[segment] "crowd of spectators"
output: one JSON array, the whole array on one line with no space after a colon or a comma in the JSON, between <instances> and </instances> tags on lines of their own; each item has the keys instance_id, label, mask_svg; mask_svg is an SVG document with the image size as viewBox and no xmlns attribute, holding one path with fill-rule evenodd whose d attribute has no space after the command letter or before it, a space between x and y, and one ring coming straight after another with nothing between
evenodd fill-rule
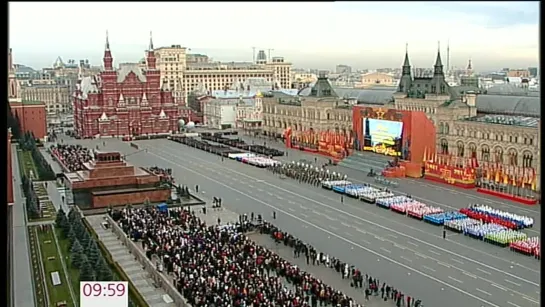
<instances>
[{"instance_id":1,"label":"crowd of spectators","mask_svg":"<svg viewBox=\"0 0 545 307\"><path fill-rule=\"evenodd\" d=\"M90 150L80 145L62 144L55 145L51 145L50 149L53 155L55 155L64 166L71 172L83 170L84 169L83 164L90 161L92 158L92 154Z\"/></svg>"},{"instance_id":2,"label":"crowd of spectators","mask_svg":"<svg viewBox=\"0 0 545 307\"><path fill-rule=\"evenodd\" d=\"M149 259L158 259L161 269L174 278L174 284L178 290L193 307L247 306L258 307L308 307L327 306L354 307L363 306L341 292L325 284L310 274L289 263L267 248L257 245L244 234L250 224L245 222L236 224L220 225L208 226L195 214L184 209L171 209L166 214L152 207L138 209L128 208L111 212L112 217L131 239L141 244Z\"/></svg>"}]
</instances>

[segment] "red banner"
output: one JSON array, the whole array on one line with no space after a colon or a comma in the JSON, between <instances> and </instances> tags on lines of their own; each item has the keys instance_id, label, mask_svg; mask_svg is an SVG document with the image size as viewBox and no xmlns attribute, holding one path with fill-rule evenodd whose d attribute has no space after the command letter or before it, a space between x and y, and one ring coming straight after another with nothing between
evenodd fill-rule
<instances>
[{"instance_id":1,"label":"red banner","mask_svg":"<svg viewBox=\"0 0 545 307\"><path fill-rule=\"evenodd\" d=\"M468 184L474 184L476 176L474 168L468 167L462 168L451 165L440 164L433 162L425 162L425 171L426 175L431 175L435 177L441 178L448 183L455 184L456 182Z\"/></svg>"}]
</instances>

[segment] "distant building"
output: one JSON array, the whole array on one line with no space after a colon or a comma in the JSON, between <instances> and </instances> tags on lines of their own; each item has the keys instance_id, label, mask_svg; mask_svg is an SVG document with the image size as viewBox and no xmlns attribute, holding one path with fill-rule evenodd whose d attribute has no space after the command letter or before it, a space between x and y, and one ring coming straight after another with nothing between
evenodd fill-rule
<instances>
[{"instance_id":1,"label":"distant building","mask_svg":"<svg viewBox=\"0 0 545 307\"><path fill-rule=\"evenodd\" d=\"M186 54L186 63L191 64L203 63L207 63L211 60L210 59L207 55L199 54Z\"/></svg>"},{"instance_id":2,"label":"distant building","mask_svg":"<svg viewBox=\"0 0 545 307\"><path fill-rule=\"evenodd\" d=\"M176 104L171 92L161 87L160 72L157 68L152 39L146 58L146 72L142 71L136 63L120 64L118 71L113 69L113 58L111 54L108 38L107 37L103 60L105 69L96 77L83 77L78 86L74 99L74 122L76 135L86 138L105 136L111 137L159 134L168 134L178 130L178 121L180 117L180 106Z\"/></svg>"},{"instance_id":3,"label":"distant building","mask_svg":"<svg viewBox=\"0 0 545 307\"><path fill-rule=\"evenodd\" d=\"M8 102L14 115L18 118L20 123L22 132L31 132L36 139L44 140L47 133L46 126L46 110L44 102L38 101L24 100L21 96L20 85L16 80L15 67L13 63L12 49L10 47L8 55Z\"/></svg>"},{"instance_id":4,"label":"distant building","mask_svg":"<svg viewBox=\"0 0 545 307\"><path fill-rule=\"evenodd\" d=\"M479 78L475 76L461 76L460 79L460 84L461 86L465 86L479 88Z\"/></svg>"},{"instance_id":5,"label":"distant building","mask_svg":"<svg viewBox=\"0 0 545 307\"><path fill-rule=\"evenodd\" d=\"M302 89L307 87L313 84L317 81L317 75L312 73L296 73L292 75L293 85L292 87L296 89Z\"/></svg>"},{"instance_id":6,"label":"distant building","mask_svg":"<svg viewBox=\"0 0 545 307\"><path fill-rule=\"evenodd\" d=\"M341 64L336 66L336 70L335 70L337 74L348 74L352 73L352 67L351 67L347 65L343 65Z\"/></svg>"},{"instance_id":7,"label":"distant building","mask_svg":"<svg viewBox=\"0 0 545 307\"><path fill-rule=\"evenodd\" d=\"M371 72L373 73L369 73L361 75L361 80L359 88L360 87L364 87L383 86L395 86L397 85L397 81L393 76L389 74L376 72Z\"/></svg>"},{"instance_id":8,"label":"distant building","mask_svg":"<svg viewBox=\"0 0 545 307\"><path fill-rule=\"evenodd\" d=\"M228 129L235 128L236 124L236 105L240 102L241 98L229 98L225 99L221 98L215 98L210 100L204 104L204 108L203 115L204 125L211 128L220 129Z\"/></svg>"},{"instance_id":9,"label":"distant building","mask_svg":"<svg viewBox=\"0 0 545 307\"><path fill-rule=\"evenodd\" d=\"M34 84L30 83L21 87L21 95L24 100L42 101L45 105L48 116L60 114L70 113L72 106L70 89L68 85L46 84Z\"/></svg>"},{"instance_id":10,"label":"distant building","mask_svg":"<svg viewBox=\"0 0 545 307\"><path fill-rule=\"evenodd\" d=\"M272 82L277 88L291 88L292 83L291 76L291 63L287 62L281 57L273 57L269 60L262 49L259 53L256 63L248 62L212 62L208 56L204 55L187 53L187 48L179 45L171 45L173 46L154 49L157 59L157 64L161 74L161 84L173 92L175 99L186 104L188 93L203 88L209 91L221 90L232 87L233 84L243 82L249 78L265 78L268 82ZM141 67L145 66L145 60L140 62Z\"/></svg>"},{"instance_id":11,"label":"distant building","mask_svg":"<svg viewBox=\"0 0 545 307\"><path fill-rule=\"evenodd\" d=\"M529 67L528 70L530 77L533 77L534 78L538 76L538 68L536 67Z\"/></svg>"},{"instance_id":12,"label":"distant building","mask_svg":"<svg viewBox=\"0 0 545 307\"><path fill-rule=\"evenodd\" d=\"M513 77L528 78L530 77L530 73L528 70L520 69L516 69L512 70L509 70L507 73L507 77Z\"/></svg>"},{"instance_id":13,"label":"distant building","mask_svg":"<svg viewBox=\"0 0 545 307\"><path fill-rule=\"evenodd\" d=\"M262 127L263 115L263 101L262 103L263 96L261 92L258 92L255 96L250 99L240 99L236 107L236 128L242 129L244 131L249 134L257 134L261 131Z\"/></svg>"}]
</instances>

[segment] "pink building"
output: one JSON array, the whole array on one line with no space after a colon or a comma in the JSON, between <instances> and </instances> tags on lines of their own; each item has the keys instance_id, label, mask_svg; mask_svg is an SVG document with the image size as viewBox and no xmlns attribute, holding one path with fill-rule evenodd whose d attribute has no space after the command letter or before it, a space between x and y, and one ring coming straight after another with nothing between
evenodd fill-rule
<instances>
[{"instance_id":1,"label":"pink building","mask_svg":"<svg viewBox=\"0 0 545 307\"><path fill-rule=\"evenodd\" d=\"M79 82L74 98L74 121L76 134L82 138L101 137L115 137L160 134L167 134L177 131L178 121L181 117L182 106L175 103L172 93L162 88L160 78L160 72L157 68L152 39L150 37L150 45L146 55L147 59L147 66L144 71L135 63L120 64L118 70L114 70L113 61L107 36L103 61L105 69L97 76L82 78Z\"/></svg>"}]
</instances>

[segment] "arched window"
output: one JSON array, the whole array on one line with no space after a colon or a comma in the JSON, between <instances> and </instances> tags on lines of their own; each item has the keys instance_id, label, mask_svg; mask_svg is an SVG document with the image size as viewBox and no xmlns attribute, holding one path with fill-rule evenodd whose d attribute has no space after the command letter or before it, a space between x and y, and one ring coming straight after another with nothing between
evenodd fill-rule
<instances>
[{"instance_id":1,"label":"arched window","mask_svg":"<svg viewBox=\"0 0 545 307\"><path fill-rule=\"evenodd\" d=\"M439 134L444 134L444 125L445 124L441 123L439 125Z\"/></svg>"},{"instance_id":2,"label":"arched window","mask_svg":"<svg viewBox=\"0 0 545 307\"><path fill-rule=\"evenodd\" d=\"M522 165L523 163L522 167L529 168L533 168L533 154L530 152L529 151L525 151L523 154Z\"/></svg>"},{"instance_id":3,"label":"arched window","mask_svg":"<svg viewBox=\"0 0 545 307\"><path fill-rule=\"evenodd\" d=\"M516 150L512 148L508 150L508 160L509 158L508 164L512 166L517 166L518 164L518 154Z\"/></svg>"},{"instance_id":4,"label":"arched window","mask_svg":"<svg viewBox=\"0 0 545 307\"><path fill-rule=\"evenodd\" d=\"M464 153L465 147L464 143L462 141L458 141L457 144L457 156L460 157L464 157Z\"/></svg>"},{"instance_id":5,"label":"arched window","mask_svg":"<svg viewBox=\"0 0 545 307\"><path fill-rule=\"evenodd\" d=\"M481 148L481 158L483 162L490 162L490 149L487 145L483 145Z\"/></svg>"},{"instance_id":6,"label":"arched window","mask_svg":"<svg viewBox=\"0 0 545 307\"><path fill-rule=\"evenodd\" d=\"M446 139L441 139L440 144L441 150L441 154L443 154L447 155L449 153L448 142Z\"/></svg>"},{"instance_id":7,"label":"arched window","mask_svg":"<svg viewBox=\"0 0 545 307\"><path fill-rule=\"evenodd\" d=\"M503 164L503 149L499 146L494 149L494 162L497 163Z\"/></svg>"},{"instance_id":8,"label":"arched window","mask_svg":"<svg viewBox=\"0 0 545 307\"><path fill-rule=\"evenodd\" d=\"M469 154L470 156L468 157L472 158L476 158L477 156L477 147L475 143L470 143L468 146Z\"/></svg>"},{"instance_id":9,"label":"arched window","mask_svg":"<svg viewBox=\"0 0 545 307\"><path fill-rule=\"evenodd\" d=\"M445 127L443 128L445 128L444 132L445 134L449 134L450 132L449 130L450 128L448 123L445 123Z\"/></svg>"}]
</instances>

